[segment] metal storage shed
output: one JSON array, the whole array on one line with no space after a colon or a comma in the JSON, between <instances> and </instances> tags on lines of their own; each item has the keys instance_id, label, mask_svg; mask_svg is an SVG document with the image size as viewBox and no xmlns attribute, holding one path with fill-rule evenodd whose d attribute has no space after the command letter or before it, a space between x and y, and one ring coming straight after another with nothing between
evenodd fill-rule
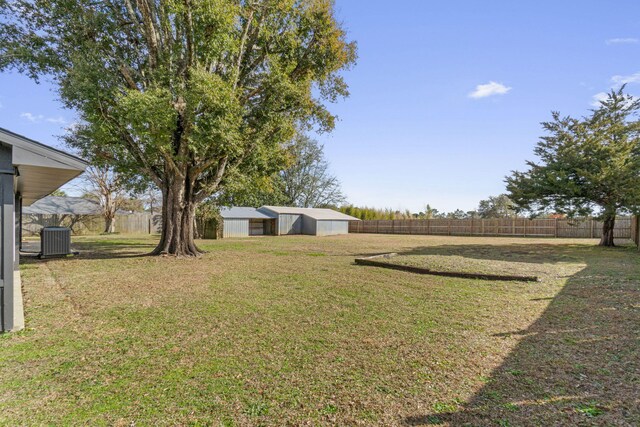
<instances>
[{"instance_id":1,"label":"metal storage shed","mask_svg":"<svg viewBox=\"0 0 640 427\"><path fill-rule=\"evenodd\" d=\"M255 208L247 207L232 207L221 209L220 214L222 218L223 228L223 238L236 237L245 237L261 235L271 235L275 234L275 220L276 216L265 212L262 212Z\"/></svg>"},{"instance_id":2,"label":"metal storage shed","mask_svg":"<svg viewBox=\"0 0 640 427\"><path fill-rule=\"evenodd\" d=\"M258 210L277 216L276 227L276 234L281 235L302 234L320 236L339 235L348 234L349 221L354 221L359 219L330 209L322 208L304 208L273 206L264 206Z\"/></svg>"},{"instance_id":3,"label":"metal storage shed","mask_svg":"<svg viewBox=\"0 0 640 427\"><path fill-rule=\"evenodd\" d=\"M0 226L2 230L0 242L1 261L0 266L0 310L1 330L6 331L18 330L24 328L24 320L21 285L19 269L19 253L18 248L21 237L20 227L22 207L27 206L44 197L83 172L88 165L83 160L59 150L47 146L4 129L0 128Z\"/></svg>"}]
</instances>

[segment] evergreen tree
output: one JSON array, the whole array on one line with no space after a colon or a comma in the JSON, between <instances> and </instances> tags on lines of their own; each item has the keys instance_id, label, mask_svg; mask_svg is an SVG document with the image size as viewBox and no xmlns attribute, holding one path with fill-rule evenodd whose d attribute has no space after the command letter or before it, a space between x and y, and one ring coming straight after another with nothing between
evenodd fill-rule
<instances>
[{"instance_id":1,"label":"evergreen tree","mask_svg":"<svg viewBox=\"0 0 640 427\"><path fill-rule=\"evenodd\" d=\"M539 160L527 162L529 169L524 172L514 172L506 180L510 198L521 208L537 213L552 212L571 216L597 213L603 220L602 236L600 242L601 246L614 246L613 234L616 216L620 211L637 212L640 207L640 123L636 117L640 108L640 100L624 93L624 87L612 92L586 117L578 119L567 116L563 118L557 111L552 114L553 121L542 123L547 134L540 139L534 151Z\"/></svg>"}]
</instances>

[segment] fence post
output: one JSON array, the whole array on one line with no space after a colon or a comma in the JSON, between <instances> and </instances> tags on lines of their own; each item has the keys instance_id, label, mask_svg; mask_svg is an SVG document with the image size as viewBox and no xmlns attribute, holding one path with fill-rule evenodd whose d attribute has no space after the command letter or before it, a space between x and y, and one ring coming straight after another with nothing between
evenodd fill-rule
<instances>
[{"instance_id":1,"label":"fence post","mask_svg":"<svg viewBox=\"0 0 640 427\"><path fill-rule=\"evenodd\" d=\"M591 238L594 238L594 221L592 217L591 222Z\"/></svg>"},{"instance_id":2,"label":"fence post","mask_svg":"<svg viewBox=\"0 0 640 427\"><path fill-rule=\"evenodd\" d=\"M485 218L481 219L481 235L484 236L485 232L485 219L483 219Z\"/></svg>"},{"instance_id":3,"label":"fence post","mask_svg":"<svg viewBox=\"0 0 640 427\"><path fill-rule=\"evenodd\" d=\"M557 238L558 236L558 219L556 216L555 220L555 224L554 237Z\"/></svg>"},{"instance_id":4,"label":"fence post","mask_svg":"<svg viewBox=\"0 0 640 427\"><path fill-rule=\"evenodd\" d=\"M525 218L523 218L523 237L526 237L527 235L527 219Z\"/></svg>"},{"instance_id":5,"label":"fence post","mask_svg":"<svg viewBox=\"0 0 640 427\"><path fill-rule=\"evenodd\" d=\"M377 220L376 223L376 234L379 234L379 221L381 220Z\"/></svg>"}]
</instances>

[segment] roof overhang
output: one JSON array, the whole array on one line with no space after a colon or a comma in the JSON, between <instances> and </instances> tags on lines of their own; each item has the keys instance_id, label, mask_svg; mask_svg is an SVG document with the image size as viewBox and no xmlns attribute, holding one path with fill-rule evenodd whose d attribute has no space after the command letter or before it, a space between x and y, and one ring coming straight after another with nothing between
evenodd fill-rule
<instances>
[{"instance_id":1,"label":"roof overhang","mask_svg":"<svg viewBox=\"0 0 640 427\"><path fill-rule=\"evenodd\" d=\"M0 128L0 142L12 146L12 163L16 171L16 191L21 194L24 206L28 205L41 198L46 196L71 180L84 172L89 163L79 158L22 136Z\"/></svg>"},{"instance_id":2,"label":"roof overhang","mask_svg":"<svg viewBox=\"0 0 640 427\"><path fill-rule=\"evenodd\" d=\"M262 206L259 211L274 213L278 215L284 214L285 215L289 214L294 215L303 215L318 221L359 221L359 219L328 208L302 208L296 207L274 206Z\"/></svg>"},{"instance_id":3,"label":"roof overhang","mask_svg":"<svg viewBox=\"0 0 640 427\"><path fill-rule=\"evenodd\" d=\"M268 212L263 212L255 208L249 207L223 207L220 211L220 216L224 219L274 219L278 216Z\"/></svg>"}]
</instances>

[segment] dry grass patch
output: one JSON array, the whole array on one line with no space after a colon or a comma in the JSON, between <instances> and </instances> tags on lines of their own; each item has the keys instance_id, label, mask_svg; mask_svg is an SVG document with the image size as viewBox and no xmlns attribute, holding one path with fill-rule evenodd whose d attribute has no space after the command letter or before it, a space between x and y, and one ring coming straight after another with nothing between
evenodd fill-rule
<instances>
[{"instance_id":1,"label":"dry grass patch","mask_svg":"<svg viewBox=\"0 0 640 427\"><path fill-rule=\"evenodd\" d=\"M44 261L24 260L23 268L28 330L0 338L0 423L12 425L65 424L116 425L354 425L489 424L633 424L638 422L638 328L640 264L635 250L596 248L591 241L353 235L325 238L301 236L199 242L209 252L199 260L143 257L155 245L151 237L78 237L79 257ZM353 266L353 257L396 251L408 257L427 256L494 266L504 262L519 270L534 270L546 278L540 283L508 283L427 276Z\"/></svg>"}]
</instances>

